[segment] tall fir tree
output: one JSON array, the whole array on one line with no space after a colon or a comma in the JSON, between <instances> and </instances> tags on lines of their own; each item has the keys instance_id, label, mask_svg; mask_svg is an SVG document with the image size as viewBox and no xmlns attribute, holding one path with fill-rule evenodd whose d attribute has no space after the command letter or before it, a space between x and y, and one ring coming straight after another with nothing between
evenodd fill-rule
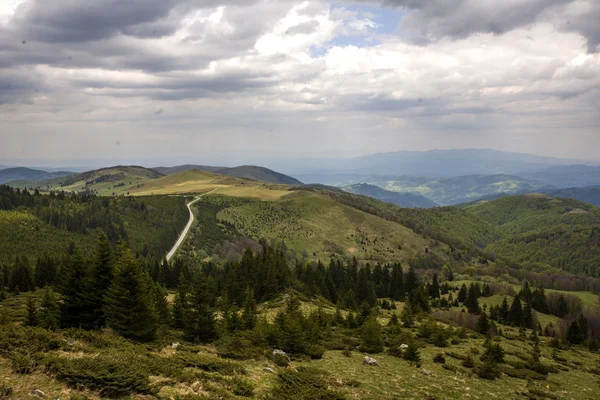
<instances>
[{"instance_id":1,"label":"tall fir tree","mask_svg":"<svg viewBox=\"0 0 600 400\"><path fill-rule=\"evenodd\" d=\"M432 282L429 287L429 297L433 299L439 299L440 297L440 287L437 272L433 277Z\"/></svg>"},{"instance_id":2,"label":"tall fir tree","mask_svg":"<svg viewBox=\"0 0 600 400\"><path fill-rule=\"evenodd\" d=\"M113 258L111 248L106 234L100 230L96 247L91 262L91 269L88 281L87 310L87 320L82 321L83 327L91 329L99 328L105 325L105 317L103 309L104 303L104 297L111 283L113 276Z\"/></svg>"},{"instance_id":3,"label":"tall fir tree","mask_svg":"<svg viewBox=\"0 0 600 400\"><path fill-rule=\"evenodd\" d=\"M514 299L509 311L507 318L507 322L515 326L523 326L523 311L520 299L518 295Z\"/></svg>"},{"instance_id":4,"label":"tall fir tree","mask_svg":"<svg viewBox=\"0 0 600 400\"><path fill-rule=\"evenodd\" d=\"M155 338L158 325L158 317L155 309L151 283L149 275L143 269L139 261L125 245L121 244L119 249L118 256L114 263L114 277L104 297L104 312L107 326L124 337L139 341L147 341Z\"/></svg>"},{"instance_id":5,"label":"tall fir tree","mask_svg":"<svg viewBox=\"0 0 600 400\"><path fill-rule=\"evenodd\" d=\"M463 283L458 293L457 298L457 299L459 302L464 304L467 298L467 288L466 284Z\"/></svg>"},{"instance_id":6,"label":"tall fir tree","mask_svg":"<svg viewBox=\"0 0 600 400\"><path fill-rule=\"evenodd\" d=\"M32 295L29 295L27 298L26 311L27 309L27 315L25 323L28 326L37 326L38 324L38 314L37 305Z\"/></svg>"},{"instance_id":7,"label":"tall fir tree","mask_svg":"<svg viewBox=\"0 0 600 400\"><path fill-rule=\"evenodd\" d=\"M370 316L364 323L361 329L361 344L359 348L361 352L372 353L378 353L383 351L384 344L381 327L375 316Z\"/></svg>"},{"instance_id":8,"label":"tall fir tree","mask_svg":"<svg viewBox=\"0 0 600 400\"><path fill-rule=\"evenodd\" d=\"M59 328L60 324L60 308L53 290L50 286L46 286L43 299L41 305L38 318L40 327L51 330L55 330Z\"/></svg>"},{"instance_id":9,"label":"tall fir tree","mask_svg":"<svg viewBox=\"0 0 600 400\"><path fill-rule=\"evenodd\" d=\"M206 278L201 271L194 274L191 291L189 298L189 308L186 313L183 330L185 339L193 342L206 343L210 342L218 337L218 333L216 325L214 313L215 293L214 283L210 278Z\"/></svg>"},{"instance_id":10,"label":"tall fir tree","mask_svg":"<svg viewBox=\"0 0 600 400\"><path fill-rule=\"evenodd\" d=\"M62 296L61 313L62 327L80 327L82 321L82 317L88 313L88 295L87 290L88 286L89 272L87 263L80 249L74 245L72 255L66 269L63 273L62 282L60 290Z\"/></svg>"},{"instance_id":11,"label":"tall fir tree","mask_svg":"<svg viewBox=\"0 0 600 400\"><path fill-rule=\"evenodd\" d=\"M28 258L25 256L16 256L12 271L10 275L10 281L9 290L16 292L28 292L34 290L35 287L34 282L34 275L33 270Z\"/></svg>"},{"instance_id":12,"label":"tall fir tree","mask_svg":"<svg viewBox=\"0 0 600 400\"><path fill-rule=\"evenodd\" d=\"M472 283L469 287L466 299L464 303L467 308L469 313L474 314L478 314L481 310L478 301L478 297L479 292L478 290L479 286Z\"/></svg>"}]
</instances>

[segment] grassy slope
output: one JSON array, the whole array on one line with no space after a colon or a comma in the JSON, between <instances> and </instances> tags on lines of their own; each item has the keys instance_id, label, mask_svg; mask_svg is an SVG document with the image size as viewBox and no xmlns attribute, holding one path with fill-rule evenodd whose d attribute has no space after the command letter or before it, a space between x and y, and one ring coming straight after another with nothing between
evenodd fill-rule
<instances>
[{"instance_id":1,"label":"grassy slope","mask_svg":"<svg viewBox=\"0 0 600 400\"><path fill-rule=\"evenodd\" d=\"M103 196L125 194L151 180L158 178L162 175L155 171L145 168L136 166L115 166L117 167L105 168L86 172L63 179L54 179L50 181L43 182L39 182L38 186L55 190L76 191L82 191L89 190Z\"/></svg>"},{"instance_id":2,"label":"grassy slope","mask_svg":"<svg viewBox=\"0 0 600 400\"><path fill-rule=\"evenodd\" d=\"M326 261L332 254L351 256L355 256L360 260L370 260L372 255L375 260L396 260L407 261L417 253L422 253L429 242L406 227L340 204L324 196L309 192L299 191L290 193L274 201L263 201L255 200L225 208L218 214L218 218L234 224L238 229L255 238L264 237L283 240L289 248L305 251L310 255L316 252L316 257ZM210 196L202 200L208 202L228 201L215 196Z\"/></svg>"},{"instance_id":3,"label":"grassy slope","mask_svg":"<svg viewBox=\"0 0 600 400\"><path fill-rule=\"evenodd\" d=\"M542 381L519 379L503 375L499 379L491 381L468 375L451 372L431 360L439 352L463 355L481 353L484 341L483 336L473 335L459 343L442 349L429 344L420 349L422 367L416 368L404 360L382 353L372 355L379 363L380 367L369 367L362 364L364 355L354 350L348 358L336 350L327 351L321 360L294 361L289 365L291 369L308 366L327 371L329 385L351 399L392 400L400 398L423 399L427 395L440 399L513 399L526 398L527 393L544 393L543 399L586 400L597 399L598 379L592 372L600 364L600 356L580 346L558 352L563 361L554 361L548 338L541 338L541 360L545 365L558 366L561 370ZM185 354L193 353L204 359L219 362L214 346L194 346L184 343L177 349L170 347L171 342L180 341L175 332L166 340L145 345L131 343L114 337L109 332L78 335L73 331L58 332L60 349L48 351L45 356L62 358L109 357L124 363L132 353L141 358L157 356L169 360ZM204 373L196 368L186 368L186 372L196 378L179 381L154 375L151 379L161 398L186 394L193 395L203 394L209 398L238 399L231 391L231 377L216 372ZM45 392L48 398L69 398L76 395L84 395L91 399L100 399L99 393L68 388L65 383L40 370L28 375L15 375L7 358L0 357L0 374L3 384L14 388L13 399L27 398L32 388L38 388ZM254 387L255 398L260 398L270 390L276 380L276 374L265 371L263 367L271 367L277 372L284 370L265 358L255 360L231 361L236 365L245 367L247 373L240 376ZM516 328L501 326L506 336L498 339L506 354L506 362L517 362L528 355L531 349L530 341L520 339ZM0 304L0 311L10 320L24 320L27 295L10 296ZM446 354L446 364L461 368L460 361ZM315 304L303 303L303 311L315 310ZM44 292L40 290L33 295L39 302ZM431 371L430 377L420 373L421 368ZM403 328L404 332L415 334L416 329ZM276 309L267 308L264 313L274 314ZM324 312L333 312L333 308L324 307ZM387 310L380 322L385 325ZM150 398L135 395L131 398ZM90 340L86 338L100 338L100 340Z\"/></svg>"}]
</instances>

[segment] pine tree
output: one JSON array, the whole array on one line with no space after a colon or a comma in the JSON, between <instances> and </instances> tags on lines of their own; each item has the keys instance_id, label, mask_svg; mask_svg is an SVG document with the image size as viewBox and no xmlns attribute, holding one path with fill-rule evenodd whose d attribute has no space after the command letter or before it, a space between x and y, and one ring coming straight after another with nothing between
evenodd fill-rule
<instances>
[{"instance_id":1,"label":"pine tree","mask_svg":"<svg viewBox=\"0 0 600 400\"><path fill-rule=\"evenodd\" d=\"M149 277L131 251L122 244L119 250L119 254L114 263L114 278L104 297L104 312L107 325L121 335L127 338L140 341L152 340L155 336L158 324L158 318L154 306L151 282Z\"/></svg>"},{"instance_id":2,"label":"pine tree","mask_svg":"<svg viewBox=\"0 0 600 400\"><path fill-rule=\"evenodd\" d=\"M100 231L95 251L92 258L90 275L88 283L87 306L87 319L82 321L82 327L92 329L98 328L105 325L105 318L103 308L103 299L111 283L113 275L112 258L112 254L107 235L102 231Z\"/></svg>"},{"instance_id":3,"label":"pine tree","mask_svg":"<svg viewBox=\"0 0 600 400\"><path fill-rule=\"evenodd\" d=\"M55 330L59 328L60 324L60 309L54 293L50 286L46 286L43 299L41 305L38 318L40 327L51 330Z\"/></svg>"},{"instance_id":4,"label":"pine tree","mask_svg":"<svg viewBox=\"0 0 600 400\"><path fill-rule=\"evenodd\" d=\"M490 329L490 323L486 312L484 310L479 317L476 324L475 331L482 334L487 335Z\"/></svg>"},{"instance_id":5,"label":"pine tree","mask_svg":"<svg viewBox=\"0 0 600 400\"><path fill-rule=\"evenodd\" d=\"M257 325L258 317L257 306L253 290L247 288L245 295L245 299L243 305L243 310L241 318L241 324L243 329L252 330Z\"/></svg>"},{"instance_id":6,"label":"pine tree","mask_svg":"<svg viewBox=\"0 0 600 400\"><path fill-rule=\"evenodd\" d=\"M562 318L563 317L568 314L568 305L563 295L561 294L558 300L558 305L556 315Z\"/></svg>"},{"instance_id":7,"label":"pine tree","mask_svg":"<svg viewBox=\"0 0 600 400\"><path fill-rule=\"evenodd\" d=\"M457 299L460 303L464 304L467 298L467 288L465 284L463 284L460 289L458 294Z\"/></svg>"},{"instance_id":8,"label":"pine tree","mask_svg":"<svg viewBox=\"0 0 600 400\"><path fill-rule=\"evenodd\" d=\"M392 268L392 272L390 284L389 295L393 300L400 301L404 299L405 292L404 287L404 279L402 266L398 263L395 263Z\"/></svg>"},{"instance_id":9,"label":"pine tree","mask_svg":"<svg viewBox=\"0 0 600 400\"><path fill-rule=\"evenodd\" d=\"M524 301L524 302L531 303L532 297L533 296L530 287L529 283L526 279L523 283L522 289L519 293L519 295L520 299Z\"/></svg>"},{"instance_id":10,"label":"pine tree","mask_svg":"<svg viewBox=\"0 0 600 400\"><path fill-rule=\"evenodd\" d=\"M535 290L532 297L532 308L539 312L544 313L549 313L548 308L546 301L545 291L543 287L539 287L535 289Z\"/></svg>"},{"instance_id":11,"label":"pine tree","mask_svg":"<svg viewBox=\"0 0 600 400\"><path fill-rule=\"evenodd\" d=\"M527 328L532 329L534 328L534 320L533 313L531 305L531 303L526 303L524 308L523 309L523 317L522 322L523 320L523 326Z\"/></svg>"},{"instance_id":12,"label":"pine tree","mask_svg":"<svg viewBox=\"0 0 600 400\"><path fill-rule=\"evenodd\" d=\"M438 280L438 275L434 274L431 285L429 287L429 297L435 299L440 298L440 286Z\"/></svg>"},{"instance_id":13,"label":"pine tree","mask_svg":"<svg viewBox=\"0 0 600 400\"><path fill-rule=\"evenodd\" d=\"M507 299L505 296L499 309L498 314L500 322L507 324L508 322L509 307L508 304Z\"/></svg>"},{"instance_id":14,"label":"pine tree","mask_svg":"<svg viewBox=\"0 0 600 400\"><path fill-rule=\"evenodd\" d=\"M507 322L515 326L523 326L523 311L520 299L517 294L514 299L509 311L507 318Z\"/></svg>"},{"instance_id":15,"label":"pine tree","mask_svg":"<svg viewBox=\"0 0 600 400\"><path fill-rule=\"evenodd\" d=\"M474 314L478 314L480 311L480 307L478 301L478 290L479 286L472 283L469 287L468 294L467 292L467 297L464 304L467 308L469 313Z\"/></svg>"},{"instance_id":16,"label":"pine tree","mask_svg":"<svg viewBox=\"0 0 600 400\"><path fill-rule=\"evenodd\" d=\"M376 318L377 317L372 316L367 319L363 325L361 331L361 340L360 351L368 353L378 353L383 351L383 339L380 325Z\"/></svg>"},{"instance_id":17,"label":"pine tree","mask_svg":"<svg viewBox=\"0 0 600 400\"><path fill-rule=\"evenodd\" d=\"M408 342L408 346L405 350L403 354L403 358L408 361L409 361L415 364L419 367L421 362L420 353L418 348L416 344L412 341Z\"/></svg>"},{"instance_id":18,"label":"pine tree","mask_svg":"<svg viewBox=\"0 0 600 400\"><path fill-rule=\"evenodd\" d=\"M79 327L83 316L89 311L87 307L87 298L88 277L89 277L87 264L82 252L77 246L74 246L72 255L69 264L63 274L62 284L60 289L62 297L61 312L62 326L67 327Z\"/></svg>"},{"instance_id":19,"label":"pine tree","mask_svg":"<svg viewBox=\"0 0 600 400\"><path fill-rule=\"evenodd\" d=\"M413 293L420 285L419 279L417 275L412 266L410 266L408 271L404 280L404 289L406 293L406 295L410 298Z\"/></svg>"},{"instance_id":20,"label":"pine tree","mask_svg":"<svg viewBox=\"0 0 600 400\"><path fill-rule=\"evenodd\" d=\"M26 304L27 312L27 317L25 323L28 326L37 326L38 324L38 317L37 306L33 298L30 294L27 298L27 306Z\"/></svg>"},{"instance_id":21,"label":"pine tree","mask_svg":"<svg viewBox=\"0 0 600 400\"><path fill-rule=\"evenodd\" d=\"M582 342L588 340L589 323L586 317L582 314L580 314L577 320L579 327L581 335L581 340Z\"/></svg>"},{"instance_id":22,"label":"pine tree","mask_svg":"<svg viewBox=\"0 0 600 400\"><path fill-rule=\"evenodd\" d=\"M167 298L168 293L159 283L155 283L149 278L149 284L152 288L152 294L153 306L156 311L158 318L158 324L162 326L167 326L171 325L172 317Z\"/></svg>"},{"instance_id":23,"label":"pine tree","mask_svg":"<svg viewBox=\"0 0 600 400\"><path fill-rule=\"evenodd\" d=\"M578 323L577 320L573 320L569 326L567 330L566 339L567 342L571 344L580 344L583 342L582 337L581 331Z\"/></svg>"},{"instance_id":24,"label":"pine tree","mask_svg":"<svg viewBox=\"0 0 600 400\"><path fill-rule=\"evenodd\" d=\"M31 264L26 256L17 256L14 263L12 271L10 275L10 281L9 290L16 292L28 292L34 290L33 271Z\"/></svg>"},{"instance_id":25,"label":"pine tree","mask_svg":"<svg viewBox=\"0 0 600 400\"><path fill-rule=\"evenodd\" d=\"M173 307L173 318L172 320L174 329L182 329L184 325L185 317L189 307L188 304L188 287L183 276L180 276L179 283L175 297Z\"/></svg>"},{"instance_id":26,"label":"pine tree","mask_svg":"<svg viewBox=\"0 0 600 400\"><path fill-rule=\"evenodd\" d=\"M191 292L189 296L189 308L186 313L183 330L186 340L194 342L207 343L212 341L218 337L213 308L214 308L215 296L214 282L210 278L206 278L201 271L195 274L193 278Z\"/></svg>"}]
</instances>

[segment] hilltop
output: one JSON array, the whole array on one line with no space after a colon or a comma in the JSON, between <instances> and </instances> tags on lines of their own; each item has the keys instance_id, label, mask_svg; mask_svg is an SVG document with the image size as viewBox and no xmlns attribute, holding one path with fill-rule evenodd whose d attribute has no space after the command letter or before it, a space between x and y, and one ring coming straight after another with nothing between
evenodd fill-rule
<instances>
[{"instance_id":1,"label":"hilltop","mask_svg":"<svg viewBox=\"0 0 600 400\"><path fill-rule=\"evenodd\" d=\"M59 190L79 192L87 191L101 195L113 195L124 194L138 187L146 182L164 176L160 173L150 169L139 166L116 166L88 171L61 179L55 179L47 181L38 182L38 187L48 190Z\"/></svg>"},{"instance_id":2,"label":"hilltop","mask_svg":"<svg viewBox=\"0 0 600 400\"><path fill-rule=\"evenodd\" d=\"M600 166L592 166L578 164L574 165L560 166L555 166L535 171L529 171L518 174L525 178L541 182L547 185L555 186L561 188L580 187L600 185Z\"/></svg>"},{"instance_id":3,"label":"hilltop","mask_svg":"<svg viewBox=\"0 0 600 400\"><path fill-rule=\"evenodd\" d=\"M65 171L61 171L51 172L23 167L17 167L11 168L0 169L0 184L7 183L13 181L23 181L30 182L33 184L36 182L59 177L63 177L73 175L73 172Z\"/></svg>"},{"instance_id":4,"label":"hilltop","mask_svg":"<svg viewBox=\"0 0 600 400\"><path fill-rule=\"evenodd\" d=\"M395 204L401 207L412 208L430 208L435 207L438 205L429 199L418 194L407 192L396 192L382 189L376 186L364 183L343 187L344 190L351 193L364 195L372 197L382 201Z\"/></svg>"},{"instance_id":5,"label":"hilltop","mask_svg":"<svg viewBox=\"0 0 600 400\"><path fill-rule=\"evenodd\" d=\"M194 169L234 177L261 181L278 184L297 185L303 184L300 181L294 178L264 167L248 165L233 167L221 167L197 165L181 165L183 166L167 167L157 167L153 169L165 175L170 175L176 173L189 171Z\"/></svg>"}]
</instances>

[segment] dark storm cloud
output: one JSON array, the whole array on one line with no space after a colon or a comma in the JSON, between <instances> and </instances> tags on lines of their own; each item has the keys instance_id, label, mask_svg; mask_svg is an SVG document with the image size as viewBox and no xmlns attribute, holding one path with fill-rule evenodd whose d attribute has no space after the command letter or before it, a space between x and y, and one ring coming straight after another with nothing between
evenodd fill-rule
<instances>
[{"instance_id":1,"label":"dark storm cloud","mask_svg":"<svg viewBox=\"0 0 600 400\"><path fill-rule=\"evenodd\" d=\"M456 38L464 38L475 33L487 33L500 34L547 19L552 15L557 17L551 21L563 30L578 33L587 38L588 52L594 52L600 41L600 1L596 0L511 0L505 1L470 0L357 0L356 3L378 3L388 7L398 7L408 11L400 23L400 28L414 40L425 44L445 37Z\"/></svg>"},{"instance_id":2,"label":"dark storm cloud","mask_svg":"<svg viewBox=\"0 0 600 400\"><path fill-rule=\"evenodd\" d=\"M33 71L24 69L19 71L4 71L0 70L0 105L4 104L25 103L30 103L32 98L38 93L46 89L45 84L41 77Z\"/></svg>"}]
</instances>

